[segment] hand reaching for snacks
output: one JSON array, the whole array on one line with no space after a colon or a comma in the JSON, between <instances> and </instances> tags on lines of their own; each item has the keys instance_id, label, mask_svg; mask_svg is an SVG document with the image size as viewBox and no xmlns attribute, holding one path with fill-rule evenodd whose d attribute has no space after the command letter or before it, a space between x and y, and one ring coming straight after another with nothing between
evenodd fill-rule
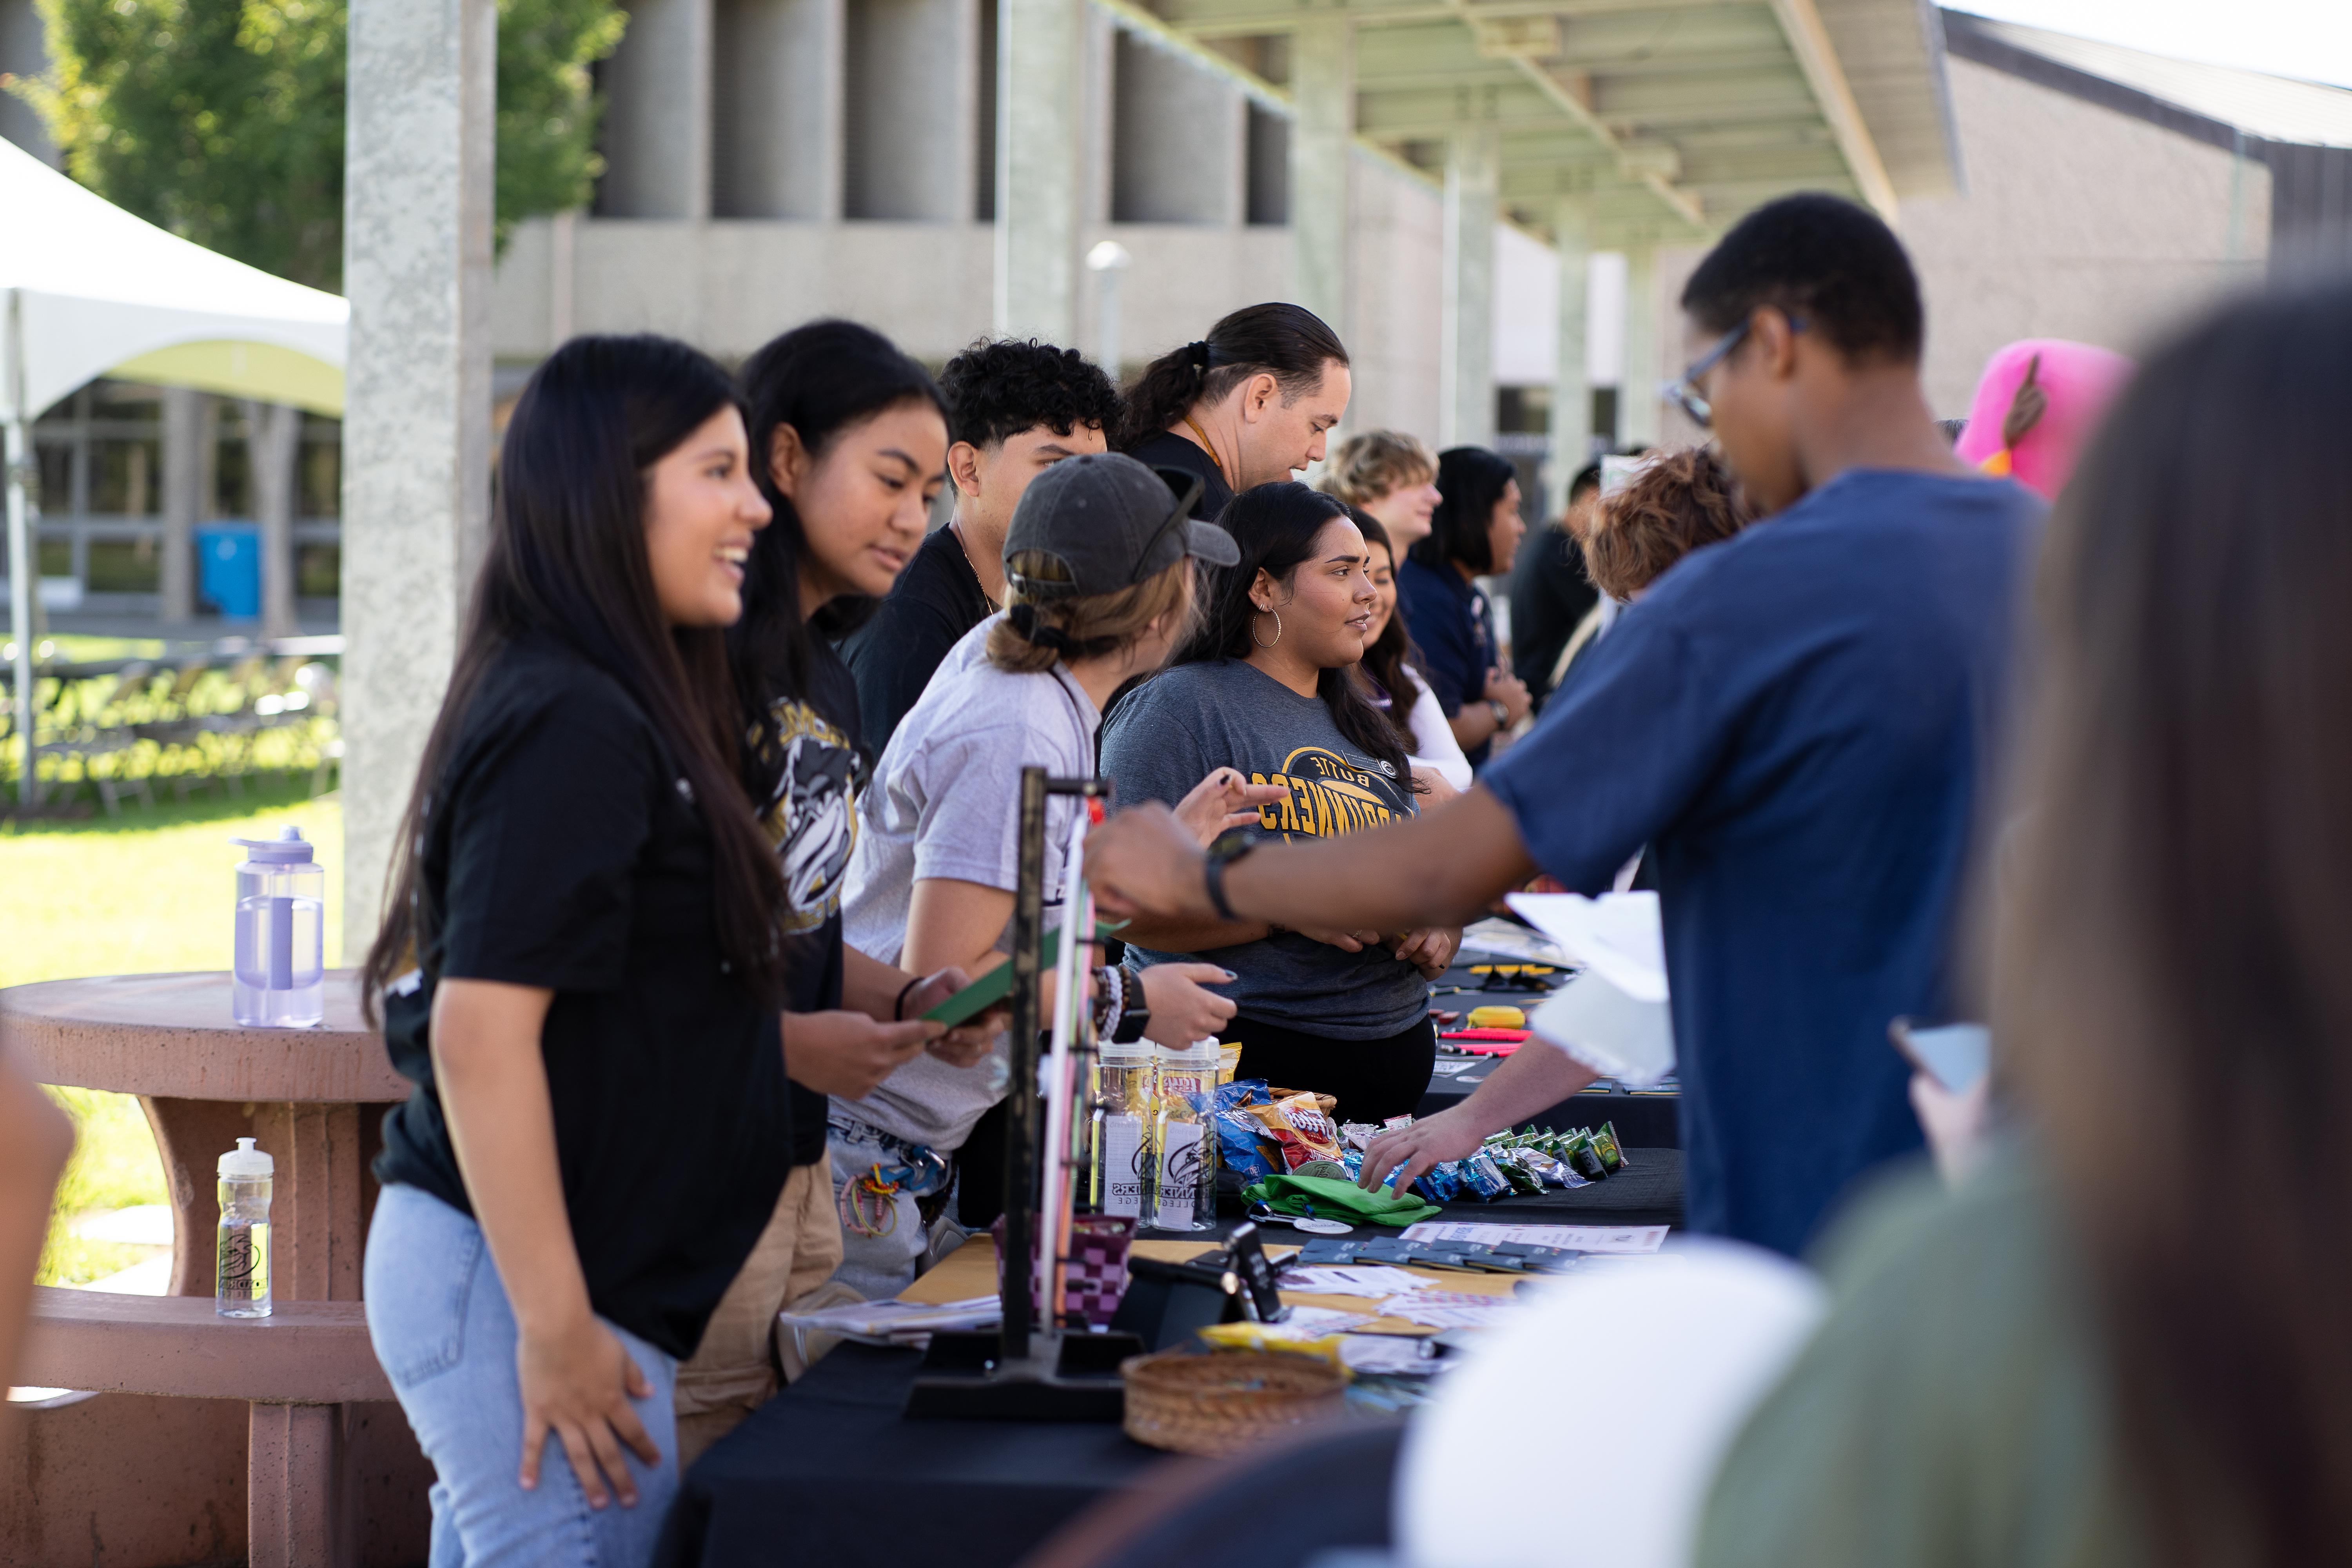
<instances>
[{"instance_id":1,"label":"hand reaching for snacks","mask_svg":"<svg viewBox=\"0 0 2352 1568\"><path fill-rule=\"evenodd\" d=\"M1481 1148L1485 1135L1457 1107L1386 1131L1374 1138L1364 1154L1359 1185L1368 1191L1379 1191L1390 1172L1396 1172L1395 1191L1403 1192L1423 1174L1439 1163L1468 1158Z\"/></svg>"},{"instance_id":2,"label":"hand reaching for snacks","mask_svg":"<svg viewBox=\"0 0 2352 1568\"><path fill-rule=\"evenodd\" d=\"M1289 793L1284 785L1251 784L1234 768L1222 765L1201 781L1175 807L1176 817L1203 847L1231 828L1260 826L1259 806L1280 801Z\"/></svg>"}]
</instances>

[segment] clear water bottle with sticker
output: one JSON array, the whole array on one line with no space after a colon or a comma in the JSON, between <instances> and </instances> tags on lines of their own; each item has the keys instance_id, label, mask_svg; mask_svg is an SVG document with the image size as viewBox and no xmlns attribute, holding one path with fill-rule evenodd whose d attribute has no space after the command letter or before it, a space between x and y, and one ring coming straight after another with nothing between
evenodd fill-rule
<instances>
[{"instance_id":1,"label":"clear water bottle with sticker","mask_svg":"<svg viewBox=\"0 0 2352 1568\"><path fill-rule=\"evenodd\" d=\"M1141 1217L1150 1184L1149 1133L1153 1114L1154 1049L1148 1040L1101 1043L1098 1088L1090 1118L1091 1198L1094 1206L1107 1215Z\"/></svg>"},{"instance_id":2,"label":"clear water bottle with sticker","mask_svg":"<svg viewBox=\"0 0 2352 1568\"><path fill-rule=\"evenodd\" d=\"M1159 1103L1154 1141L1153 1226L1165 1230L1196 1231L1211 1229L1214 1221L1216 1162L1211 1112L1219 1059L1218 1041L1210 1037L1181 1050L1160 1052L1159 1062Z\"/></svg>"},{"instance_id":3,"label":"clear water bottle with sticker","mask_svg":"<svg viewBox=\"0 0 2352 1568\"><path fill-rule=\"evenodd\" d=\"M267 1318L272 1314L269 1215L274 1185L273 1156L256 1148L253 1137L240 1137L236 1150L221 1154L217 1166L220 1216L216 1236L216 1313L228 1318Z\"/></svg>"}]
</instances>

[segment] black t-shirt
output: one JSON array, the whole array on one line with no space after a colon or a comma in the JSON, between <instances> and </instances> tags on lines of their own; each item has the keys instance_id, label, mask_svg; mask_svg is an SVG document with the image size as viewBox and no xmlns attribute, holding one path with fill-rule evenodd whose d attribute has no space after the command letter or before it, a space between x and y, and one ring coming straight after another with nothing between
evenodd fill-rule
<instances>
[{"instance_id":1,"label":"black t-shirt","mask_svg":"<svg viewBox=\"0 0 2352 1568\"><path fill-rule=\"evenodd\" d=\"M1167 431L1154 436L1130 449L1129 455L1150 467L1178 468L1202 479L1203 490L1192 516L1213 521L1220 517L1235 494L1225 481L1210 452L1192 440Z\"/></svg>"},{"instance_id":2,"label":"black t-shirt","mask_svg":"<svg viewBox=\"0 0 2352 1568\"><path fill-rule=\"evenodd\" d=\"M841 908L845 882L857 833L856 798L867 773L858 737L858 694L849 672L832 647L818 638L810 668L807 696L778 700L774 709L784 753L769 771L768 798L761 803L762 819L780 858L790 903L785 915L786 1009L799 1014L840 1008L845 977ZM796 1167L825 1159L827 1097L792 1081L792 1162Z\"/></svg>"},{"instance_id":3,"label":"black t-shirt","mask_svg":"<svg viewBox=\"0 0 2352 1568\"><path fill-rule=\"evenodd\" d=\"M420 835L418 874L431 919L421 946L422 983L385 999L385 1037L394 1068L417 1086L385 1119L378 1180L413 1185L471 1214L433 1077L428 1023L436 984L442 977L489 980L553 991L541 1038L570 1226L594 1310L680 1359L692 1355L711 1313L767 1224L788 1174L791 1121L777 1018L730 973L718 943L710 837L688 788L646 716L612 679L554 644L528 639L501 650L485 673L430 795Z\"/></svg>"},{"instance_id":4,"label":"black t-shirt","mask_svg":"<svg viewBox=\"0 0 2352 1568\"><path fill-rule=\"evenodd\" d=\"M1514 671L1539 707L1551 689L1550 673L1578 625L1598 601L1600 594L1586 576L1580 547L1563 528L1547 524L1522 545L1509 584Z\"/></svg>"},{"instance_id":5,"label":"black t-shirt","mask_svg":"<svg viewBox=\"0 0 2352 1568\"><path fill-rule=\"evenodd\" d=\"M856 713L861 739L877 757L955 643L994 611L957 534L949 527L931 531L865 625L844 641L840 652L855 679Z\"/></svg>"}]
</instances>

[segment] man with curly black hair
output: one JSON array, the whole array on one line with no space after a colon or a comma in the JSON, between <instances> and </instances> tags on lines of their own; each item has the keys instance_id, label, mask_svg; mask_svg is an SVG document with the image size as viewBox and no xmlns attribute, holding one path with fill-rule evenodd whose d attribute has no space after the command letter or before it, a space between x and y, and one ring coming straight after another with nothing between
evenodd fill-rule
<instances>
[{"instance_id":1,"label":"man with curly black hair","mask_svg":"<svg viewBox=\"0 0 2352 1568\"><path fill-rule=\"evenodd\" d=\"M994 612L1003 596L1003 543L1015 506L1034 477L1066 457L1106 450L1106 434L1117 426L1120 399L1108 376L1077 352L1032 341L978 342L949 362L939 380L950 408L949 473L956 491L953 521L927 538L874 614L845 644L843 653L856 683L863 736L877 756L957 641Z\"/></svg>"}]
</instances>

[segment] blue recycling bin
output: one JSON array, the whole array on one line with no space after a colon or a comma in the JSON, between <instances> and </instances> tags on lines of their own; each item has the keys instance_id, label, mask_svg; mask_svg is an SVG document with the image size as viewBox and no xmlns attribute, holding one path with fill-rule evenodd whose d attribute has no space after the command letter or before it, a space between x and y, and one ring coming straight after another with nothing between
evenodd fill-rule
<instances>
[{"instance_id":1,"label":"blue recycling bin","mask_svg":"<svg viewBox=\"0 0 2352 1568\"><path fill-rule=\"evenodd\" d=\"M199 526L194 531L199 595L225 618L257 619L261 613L261 540L259 524L247 522L221 522Z\"/></svg>"}]
</instances>

